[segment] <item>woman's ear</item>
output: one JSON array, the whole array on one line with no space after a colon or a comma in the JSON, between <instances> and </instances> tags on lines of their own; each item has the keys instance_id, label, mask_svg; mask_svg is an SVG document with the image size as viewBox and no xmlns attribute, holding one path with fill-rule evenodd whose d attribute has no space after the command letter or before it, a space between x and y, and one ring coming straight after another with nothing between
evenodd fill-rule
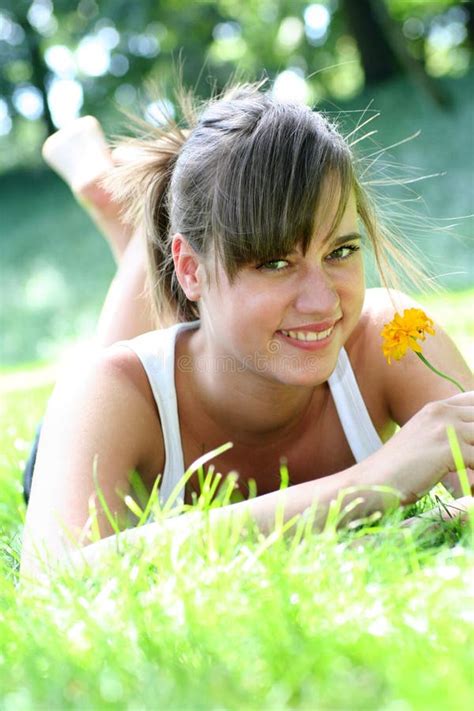
<instances>
[{"instance_id":1,"label":"woman's ear","mask_svg":"<svg viewBox=\"0 0 474 711\"><path fill-rule=\"evenodd\" d=\"M178 281L188 300L193 301L198 301L201 297L202 289L204 282L204 271L203 266L197 254L184 236L178 233L173 236L172 241L172 253L175 271Z\"/></svg>"}]
</instances>

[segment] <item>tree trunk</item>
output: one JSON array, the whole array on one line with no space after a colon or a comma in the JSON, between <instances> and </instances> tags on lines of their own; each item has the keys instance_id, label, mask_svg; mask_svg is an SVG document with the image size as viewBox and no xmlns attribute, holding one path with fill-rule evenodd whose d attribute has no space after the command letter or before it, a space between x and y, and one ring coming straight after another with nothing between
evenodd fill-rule
<instances>
[{"instance_id":1,"label":"tree trunk","mask_svg":"<svg viewBox=\"0 0 474 711\"><path fill-rule=\"evenodd\" d=\"M465 8L468 14L466 28L467 26L468 38L468 44L472 49L474 46L474 0L469 0L466 4Z\"/></svg>"},{"instance_id":2,"label":"tree trunk","mask_svg":"<svg viewBox=\"0 0 474 711\"><path fill-rule=\"evenodd\" d=\"M379 20L373 10L371 0L343 0L342 7L351 32L355 38L359 49L367 84L379 83L402 73L402 68L398 59L391 46L387 41L385 33L380 26Z\"/></svg>"},{"instance_id":3,"label":"tree trunk","mask_svg":"<svg viewBox=\"0 0 474 711\"><path fill-rule=\"evenodd\" d=\"M24 31L29 52L32 71L32 83L38 90L41 94L43 101L43 119L49 136L57 130L53 122L48 102L46 79L47 78L48 70L46 66L39 46L40 38L32 29L26 19L22 19L20 23Z\"/></svg>"},{"instance_id":4,"label":"tree trunk","mask_svg":"<svg viewBox=\"0 0 474 711\"><path fill-rule=\"evenodd\" d=\"M33 80L36 86L42 94L44 110L43 117L47 130L49 136L57 130L57 128L53 122L48 102L46 82L47 71L37 44L32 49L33 73Z\"/></svg>"},{"instance_id":5,"label":"tree trunk","mask_svg":"<svg viewBox=\"0 0 474 711\"><path fill-rule=\"evenodd\" d=\"M369 0L375 17L378 20L380 31L384 33L387 41L405 72L422 91L426 92L437 105L442 108L448 108L451 104L451 100L449 96L442 88L440 84L426 73L424 64L413 57L407 47L406 41L401 28L399 24L393 20L387 8L384 0Z\"/></svg>"},{"instance_id":6,"label":"tree trunk","mask_svg":"<svg viewBox=\"0 0 474 711\"><path fill-rule=\"evenodd\" d=\"M342 5L351 30L357 42L361 56L367 83L378 83L402 74L407 74L420 89L427 93L438 106L445 107L449 105L449 98L438 83L426 73L424 65L413 57L408 50L400 25L391 17L384 0L343 0Z\"/></svg>"}]
</instances>

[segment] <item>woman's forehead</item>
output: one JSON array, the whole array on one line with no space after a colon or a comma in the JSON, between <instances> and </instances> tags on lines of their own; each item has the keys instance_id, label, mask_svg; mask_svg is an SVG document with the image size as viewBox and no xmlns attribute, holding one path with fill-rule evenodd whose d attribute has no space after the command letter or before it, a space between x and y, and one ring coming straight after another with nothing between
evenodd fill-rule
<instances>
[{"instance_id":1,"label":"woman's forehead","mask_svg":"<svg viewBox=\"0 0 474 711\"><path fill-rule=\"evenodd\" d=\"M212 272L217 275L222 267L232 281L241 268L256 262L268 260L278 255L289 254L293 251L306 251L312 242L322 244L332 238L357 231L357 210L355 193L350 185L343 185L339 176L334 174L326 177L321 187L317 203L313 208L307 233L299 233L303 223L295 217L293 228L291 218L285 218L286 227L279 233L278 223L274 223L275 232L271 229L272 225L264 225L267 229L265 233L255 235L255 242L246 234L242 235L243 242L241 247L238 233L220 234L213 241L212 248L207 254L207 262L213 264Z\"/></svg>"},{"instance_id":2,"label":"woman's forehead","mask_svg":"<svg viewBox=\"0 0 474 711\"><path fill-rule=\"evenodd\" d=\"M325 195L323 190L322 200L320 200L316 210L312 240L325 241L332 236L336 236L353 231L358 218L356 198L354 192L351 188L345 205L341 205L340 198L340 191L331 193L327 190Z\"/></svg>"}]
</instances>

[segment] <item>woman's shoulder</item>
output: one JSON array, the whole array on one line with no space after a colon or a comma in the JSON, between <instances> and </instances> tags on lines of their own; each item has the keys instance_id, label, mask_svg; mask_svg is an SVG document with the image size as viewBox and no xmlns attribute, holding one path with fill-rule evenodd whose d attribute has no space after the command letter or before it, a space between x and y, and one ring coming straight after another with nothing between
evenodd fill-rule
<instances>
[{"instance_id":1,"label":"woman's shoulder","mask_svg":"<svg viewBox=\"0 0 474 711\"><path fill-rule=\"evenodd\" d=\"M383 362L381 331L384 324L392 318L396 309L387 289L381 288L372 288L366 290L362 311L357 325L347 342L345 346L352 363L360 366L364 364L376 367L378 371Z\"/></svg>"},{"instance_id":2,"label":"woman's shoulder","mask_svg":"<svg viewBox=\"0 0 474 711\"><path fill-rule=\"evenodd\" d=\"M400 366L405 366L405 362L388 364L383 352L383 346L382 331L385 325L392 320L397 312L402 314L405 309L413 308L422 309L421 305L410 296L400 290L381 288L372 288L366 290L362 312L357 326L346 345L346 349L357 375L370 378L372 382L377 384L379 395L383 397L388 396L391 388L399 386ZM405 359L416 367L422 363L410 352Z\"/></svg>"},{"instance_id":3,"label":"woman's shoulder","mask_svg":"<svg viewBox=\"0 0 474 711\"><path fill-rule=\"evenodd\" d=\"M102 393L106 396L111 392L114 398L123 398L137 409L148 407L154 400L150 385L141 361L133 349L122 347L118 342L106 347L100 347L92 346L74 354L65 366L58 380L58 385L72 390L76 389L84 391L85 388L95 390L98 396Z\"/></svg>"},{"instance_id":4,"label":"woman's shoulder","mask_svg":"<svg viewBox=\"0 0 474 711\"><path fill-rule=\"evenodd\" d=\"M161 440L161 426L160 415L150 381L142 360L139 355L143 346L143 336L146 336L152 348L159 338L159 331L154 331L123 342L114 344L105 349L98 360L97 366L105 378L115 379L120 387L132 394L137 414L147 422L149 427L153 429L156 437L159 429Z\"/></svg>"},{"instance_id":5,"label":"woman's shoulder","mask_svg":"<svg viewBox=\"0 0 474 711\"><path fill-rule=\"evenodd\" d=\"M125 384L126 383L134 387L138 393L142 393L146 399L151 392L151 388L146 373L139 355L140 351L143 350L144 342L143 335L148 336L147 341L150 346L156 340L155 336L156 332L151 332L125 341L115 343L105 348L101 354L97 356L96 363L96 367L103 373L104 377L114 377Z\"/></svg>"},{"instance_id":6,"label":"woman's shoulder","mask_svg":"<svg viewBox=\"0 0 474 711\"><path fill-rule=\"evenodd\" d=\"M128 339L117 341L106 349L121 349L124 347L134 352L143 363L150 359L156 363L171 356L179 339L182 337L182 333L199 328L200 321L191 321L189 322L179 322L165 326L165 327L145 332Z\"/></svg>"},{"instance_id":7,"label":"woman's shoulder","mask_svg":"<svg viewBox=\"0 0 474 711\"><path fill-rule=\"evenodd\" d=\"M356 349L362 351L366 358L370 356L376 358L372 365L380 365L386 363L383 353L381 332L385 324L392 320L395 314L409 308L423 308L411 297L400 290L381 288L371 288L366 290L364 302L359 322L347 345L347 350Z\"/></svg>"},{"instance_id":8,"label":"woman's shoulder","mask_svg":"<svg viewBox=\"0 0 474 711\"><path fill-rule=\"evenodd\" d=\"M134 432L141 465L144 470L158 466L157 461L164 458L164 450L159 413L147 375L139 358L133 349L122 347L118 344L113 344L105 348L92 349L68 369L70 378L81 368L84 386L89 393L94 393L94 409L98 412L109 412L108 419L117 421L113 428L115 432L124 427L130 432Z\"/></svg>"},{"instance_id":9,"label":"woman's shoulder","mask_svg":"<svg viewBox=\"0 0 474 711\"><path fill-rule=\"evenodd\" d=\"M382 328L387 321L392 319L395 313L408 308L423 308L411 296L399 290L380 287L366 289L365 297L361 317L361 324L366 328L373 326Z\"/></svg>"},{"instance_id":10,"label":"woman's shoulder","mask_svg":"<svg viewBox=\"0 0 474 711\"><path fill-rule=\"evenodd\" d=\"M393 381L395 365L389 366L383 354L381 333L384 325L392 319L396 311L400 311L417 305L411 298L402 292L383 288L367 288L361 315L357 326L345 346L359 389L373 423L383 441L389 438L394 432L395 423L400 424L393 405L394 401L393 393L401 384ZM405 398L406 388L402 387L401 399Z\"/></svg>"},{"instance_id":11,"label":"woman's shoulder","mask_svg":"<svg viewBox=\"0 0 474 711\"><path fill-rule=\"evenodd\" d=\"M410 349L402 360L388 364L383 352L381 332L384 326L393 319L395 314L411 308L422 309L434 322L435 336L430 336L422 343L424 355L440 369L448 372L469 387L469 369L453 342L429 312L412 297L398 290L377 288L368 289L359 323L346 346L353 368L365 400L364 387L370 399L379 398L385 405L392 420L402 425L428 402L451 396L457 392L455 387L431 371Z\"/></svg>"},{"instance_id":12,"label":"woman's shoulder","mask_svg":"<svg viewBox=\"0 0 474 711\"><path fill-rule=\"evenodd\" d=\"M125 509L123 500L117 492L128 490L131 472L138 472L147 487L162 468L163 450L159 420L144 396L144 382L140 380L140 372L131 354L124 349L89 347L75 351L61 370L53 393L48 402L39 444L28 512L28 525L30 540L44 539L53 542L58 540L58 520L62 528L80 533L86 525L98 482L111 510L121 514ZM107 523L103 522L101 532L108 531Z\"/></svg>"}]
</instances>

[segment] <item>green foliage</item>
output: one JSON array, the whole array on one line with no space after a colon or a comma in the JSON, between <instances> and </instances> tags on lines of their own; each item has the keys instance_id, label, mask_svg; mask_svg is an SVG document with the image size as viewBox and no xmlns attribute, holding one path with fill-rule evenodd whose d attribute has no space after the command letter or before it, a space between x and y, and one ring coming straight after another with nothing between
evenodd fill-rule
<instances>
[{"instance_id":1,"label":"green foliage","mask_svg":"<svg viewBox=\"0 0 474 711\"><path fill-rule=\"evenodd\" d=\"M328 1L314 4L319 10L319 18L313 27L305 14L311 4L305 0L277 3L272 0L255 0L243 3L236 0L200 1L172 0L129 2L125 0L34 0L4 0L0 14L0 98L4 101L13 122L12 132L0 140L3 170L29 162L47 133L55 129L50 98L51 81L61 76L78 81L84 94L82 112L97 115L107 126L114 101L124 108L136 110L139 100L136 90L141 90L148 80L158 80L170 99L176 79L176 65L182 63L184 84L196 87L201 95L208 96L214 86L221 89L235 71L253 78L265 74L272 78L289 68L306 80L307 100L313 102L327 96L339 100L353 97L363 88L366 76L371 78L375 64L381 65L396 44L397 68L390 65L376 76L379 81L389 78L398 71L408 72L417 84L419 91L429 91L435 100L441 99L435 86L424 75L424 67L435 76L461 76L467 72L472 44L469 3L452 0L386 0L387 13L382 25L379 15L384 3L362 2L358 4L359 23L356 29L348 0ZM83 42L102 38L111 63L105 70L84 69L76 53ZM43 103L43 117L30 121L22 117L15 94L22 87L35 87ZM59 46L70 52L71 68L59 70L47 62L47 51ZM434 43L432 29L448 27L441 42ZM368 59L367 48L374 52L375 39L378 44L378 58ZM328 12L326 29L321 13ZM412 63L415 57L419 62L418 71Z\"/></svg>"},{"instance_id":2,"label":"green foliage","mask_svg":"<svg viewBox=\"0 0 474 711\"><path fill-rule=\"evenodd\" d=\"M1 350L3 365L20 360L25 362L56 357L65 343L93 334L101 304L114 271L114 264L106 244L83 211L76 203L65 185L53 173L35 172L11 174L1 180L2 222L0 233L2 260L2 307L0 313L3 335Z\"/></svg>"}]
</instances>

